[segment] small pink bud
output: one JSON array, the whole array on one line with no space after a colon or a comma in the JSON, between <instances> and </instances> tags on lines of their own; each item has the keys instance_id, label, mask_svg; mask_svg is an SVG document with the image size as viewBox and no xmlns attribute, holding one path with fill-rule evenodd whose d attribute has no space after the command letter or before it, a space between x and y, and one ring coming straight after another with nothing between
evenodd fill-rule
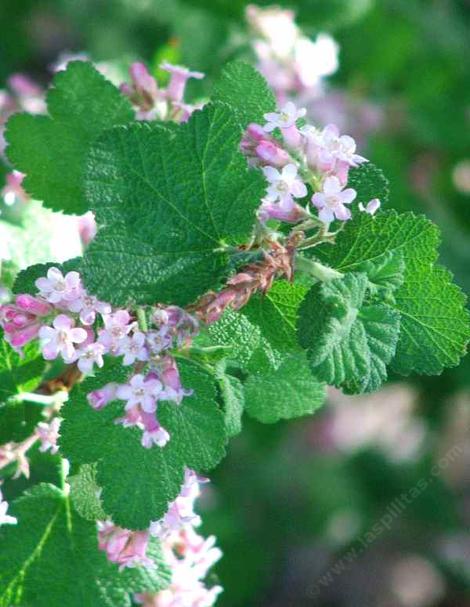
<instances>
[{"instance_id":1,"label":"small pink bud","mask_svg":"<svg viewBox=\"0 0 470 607\"><path fill-rule=\"evenodd\" d=\"M21 347L23 346L37 337L41 326L38 324L30 325L19 331L11 335L8 340L10 344L14 347Z\"/></svg>"},{"instance_id":2,"label":"small pink bud","mask_svg":"<svg viewBox=\"0 0 470 607\"><path fill-rule=\"evenodd\" d=\"M256 148L256 154L263 162L269 165L281 168L292 161L292 160L288 153L273 142L266 140L262 140Z\"/></svg>"},{"instance_id":3,"label":"small pink bud","mask_svg":"<svg viewBox=\"0 0 470 607\"><path fill-rule=\"evenodd\" d=\"M296 125L292 124L291 126L281 129L282 136L287 146L292 149L297 149L301 147L302 143L302 138L300 133Z\"/></svg>"},{"instance_id":4,"label":"small pink bud","mask_svg":"<svg viewBox=\"0 0 470 607\"><path fill-rule=\"evenodd\" d=\"M94 409L98 410L102 409L110 402L115 398L117 388L119 384L113 383L107 383L103 388L96 390L92 392L87 395L87 399L89 403Z\"/></svg>"},{"instance_id":5,"label":"small pink bud","mask_svg":"<svg viewBox=\"0 0 470 607\"><path fill-rule=\"evenodd\" d=\"M247 128L246 131L249 136L254 140L257 141L261 141L265 139L266 139L266 133L261 125L254 123L250 123Z\"/></svg>"},{"instance_id":6,"label":"small pink bud","mask_svg":"<svg viewBox=\"0 0 470 607\"><path fill-rule=\"evenodd\" d=\"M50 313L53 308L47 303L27 294L21 294L16 297L16 305L23 310L24 310L38 316L44 316Z\"/></svg>"}]
</instances>

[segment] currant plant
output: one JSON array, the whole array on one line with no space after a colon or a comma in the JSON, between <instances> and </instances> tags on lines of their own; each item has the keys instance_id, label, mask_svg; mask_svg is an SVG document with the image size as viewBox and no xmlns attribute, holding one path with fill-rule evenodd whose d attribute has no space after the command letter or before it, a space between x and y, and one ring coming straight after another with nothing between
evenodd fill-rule
<instances>
[{"instance_id":1,"label":"currant plant","mask_svg":"<svg viewBox=\"0 0 470 607\"><path fill-rule=\"evenodd\" d=\"M376 391L390 374L437 374L460 363L470 332L464 297L446 270L437 264L439 232L426 217L390 210L388 184L381 170L356 152L355 141L330 124L320 129L306 122L305 112L289 101L278 110L273 93L259 72L239 61L227 65L206 104L197 106L184 102L186 81L204 75L165 63L170 82L163 90L141 63L131 66L131 82L117 89L87 62L72 62L56 76L47 96L47 115L14 114L7 126L8 157L16 170L26 175L22 184L28 194L56 212L94 214L98 231L81 256L63 263L36 264L19 273L13 286L14 298L0 308L3 338L0 349L0 467L5 478L28 473L37 450L50 452L57 470L50 480L33 486L10 504L0 502L0 605L98 606L142 604L148 606L213 606L221 587L204 583L208 570L221 555L213 539L199 536L194 504L203 476L224 458L229 439L241 432L244 413L265 424L312 414L323 404L327 384L352 394Z\"/></svg>"}]
</instances>

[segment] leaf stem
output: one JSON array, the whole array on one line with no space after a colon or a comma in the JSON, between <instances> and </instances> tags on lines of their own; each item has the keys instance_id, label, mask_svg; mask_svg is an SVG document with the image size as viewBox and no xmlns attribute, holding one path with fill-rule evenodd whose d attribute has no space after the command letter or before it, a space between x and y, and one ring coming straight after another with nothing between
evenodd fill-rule
<instances>
[{"instance_id":1,"label":"leaf stem","mask_svg":"<svg viewBox=\"0 0 470 607\"><path fill-rule=\"evenodd\" d=\"M324 265L316 261L298 255L295 260L295 264L296 270L306 273L318 280L324 282L326 282L340 278L344 276L343 274L334 269Z\"/></svg>"}]
</instances>

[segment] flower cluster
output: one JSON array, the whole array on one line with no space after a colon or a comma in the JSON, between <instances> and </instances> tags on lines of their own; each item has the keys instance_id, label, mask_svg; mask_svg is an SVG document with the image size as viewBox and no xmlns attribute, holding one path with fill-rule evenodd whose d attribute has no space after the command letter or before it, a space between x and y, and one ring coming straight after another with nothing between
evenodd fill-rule
<instances>
[{"instance_id":1,"label":"flower cluster","mask_svg":"<svg viewBox=\"0 0 470 607\"><path fill-rule=\"evenodd\" d=\"M268 182L267 191L260 208L259 217L262 222L272 219L293 223L312 218L311 207L316 208L319 220L327 225L336 220L345 221L351 218L351 211L346 205L351 204L357 195L355 190L347 187L349 169L368 161L356 152L356 143L351 136L341 135L336 125L327 125L324 129L320 130L309 124L299 127L297 121L305 116L305 109L298 110L292 102L288 102L280 111L265 114L265 125L249 124L240 147L252 165L261 167ZM374 214L380 206L380 200L374 199L370 201L361 201L358 210ZM308 195L309 190L313 192L310 200L311 206L304 207L297 202ZM275 137L272 133L282 135L282 140Z\"/></svg>"},{"instance_id":2,"label":"flower cluster","mask_svg":"<svg viewBox=\"0 0 470 607\"><path fill-rule=\"evenodd\" d=\"M319 34L315 42L302 34L295 22L295 12L277 7L261 8L250 4L247 8L246 17L255 37L252 44L257 58L257 66L275 92L279 102L284 103L292 96L302 96L305 102L310 97L315 97L321 89L321 79L332 74L338 69L338 46L332 38L325 34Z\"/></svg>"},{"instance_id":3,"label":"flower cluster","mask_svg":"<svg viewBox=\"0 0 470 607\"><path fill-rule=\"evenodd\" d=\"M159 67L170 74L170 81L165 89L159 88L157 81L149 72L143 63L137 62L132 64L129 70L131 84L123 83L120 88L122 93L130 99L136 109L136 119L141 120L172 120L178 122L186 122L189 118L193 111L202 107L185 103L184 98L187 82L190 78L201 79L205 76L200 72L191 71L184 67L170 64L166 62Z\"/></svg>"},{"instance_id":4,"label":"flower cluster","mask_svg":"<svg viewBox=\"0 0 470 607\"><path fill-rule=\"evenodd\" d=\"M162 543L163 555L172 572L171 584L168 588L155 594L137 594L134 598L137 603L149 607L211 607L222 590L221 586L206 587L204 580L209 570L220 558L222 554L220 550L215 547L215 538L212 536L206 539L202 537L196 532L196 528L200 523L200 517L194 513L194 502L200 494L199 484L207 480L199 478L192 470L186 470L185 479L180 494L170 506L166 515L159 521L151 524L149 534L158 537Z\"/></svg>"},{"instance_id":5,"label":"flower cluster","mask_svg":"<svg viewBox=\"0 0 470 607\"><path fill-rule=\"evenodd\" d=\"M60 357L68 364L75 363L82 373L91 375L96 367L101 368L104 364L104 355L122 357L122 365L133 370L126 384L108 384L88 395L89 404L98 411L114 399L125 401L124 416L117 421L128 427L135 426L143 431L142 445L149 449L153 444L163 447L170 439L169 433L158 423L157 410L159 401L170 401L179 406L185 396L190 396L192 392L183 388L175 358L169 354L171 349L184 347L198 331L198 321L181 309L175 306L153 308L142 328L128 310L122 309L115 310L108 304L87 293L77 272L71 271L64 276L58 268L53 267L48 270L47 275L36 280L36 286L39 292L36 297L26 294L18 295L14 303L0 306L0 322L7 340L14 348L19 349L32 340L38 338L43 358L49 361ZM54 435L53 431L47 430L48 435Z\"/></svg>"},{"instance_id":6,"label":"flower cluster","mask_svg":"<svg viewBox=\"0 0 470 607\"><path fill-rule=\"evenodd\" d=\"M120 569L139 566L154 568L156 564L149 555L149 547L154 536L160 540L165 560L172 573L171 583L168 588L155 594L147 593L134 595L134 601L146 607L211 607L222 590L220 586L206 587L204 580L209 570L222 554L215 546L215 538L211 536L206 539L200 536L195 529L201 522L200 517L194 513L195 500L200 496L200 483L208 481L197 476L194 471L187 469L185 473L185 479L179 495L170 505L167 514L159 521L151 523L149 530L133 531L116 526L112 521L98 521L98 547L105 552L108 560L119 565Z\"/></svg>"}]
</instances>

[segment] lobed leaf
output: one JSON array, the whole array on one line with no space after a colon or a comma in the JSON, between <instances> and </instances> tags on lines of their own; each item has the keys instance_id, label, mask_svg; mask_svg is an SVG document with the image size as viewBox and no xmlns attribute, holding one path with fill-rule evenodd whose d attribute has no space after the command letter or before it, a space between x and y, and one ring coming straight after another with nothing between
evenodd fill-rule
<instances>
[{"instance_id":1,"label":"lobed leaf","mask_svg":"<svg viewBox=\"0 0 470 607\"><path fill-rule=\"evenodd\" d=\"M24 114L14 114L8 122L6 133L8 158L16 168L26 174L23 186L32 197L42 201L45 206L57 211L81 214L89 210L83 187L86 157L92 144L104 130L116 125L125 124L134 120L134 113L129 101L88 62L77 61L68 63L67 69L56 74L52 86L47 95L48 116Z\"/></svg>"},{"instance_id":2,"label":"lobed leaf","mask_svg":"<svg viewBox=\"0 0 470 607\"><path fill-rule=\"evenodd\" d=\"M228 106L216 104L194 113L189 122L169 130L157 124L138 124L108 131L92 149L88 165L87 190L89 200L101 229L85 253L83 267L85 284L91 293L118 306L133 301L140 303L160 302L185 305L218 284L228 269L229 257L224 248L244 242L250 235L255 219L255 212L265 187L263 176L259 172L249 169L239 150L241 131L235 116Z\"/></svg>"},{"instance_id":3,"label":"lobed leaf","mask_svg":"<svg viewBox=\"0 0 470 607\"><path fill-rule=\"evenodd\" d=\"M365 299L368 282L367 275L360 273L351 273L340 279L314 285L307 295L299 310L298 333L300 343L307 351L307 355L314 375L323 381L341 388L350 393L375 391L387 377L386 366L391 360L395 352L400 326L400 317L398 312L386 304L369 304Z\"/></svg>"}]
</instances>

